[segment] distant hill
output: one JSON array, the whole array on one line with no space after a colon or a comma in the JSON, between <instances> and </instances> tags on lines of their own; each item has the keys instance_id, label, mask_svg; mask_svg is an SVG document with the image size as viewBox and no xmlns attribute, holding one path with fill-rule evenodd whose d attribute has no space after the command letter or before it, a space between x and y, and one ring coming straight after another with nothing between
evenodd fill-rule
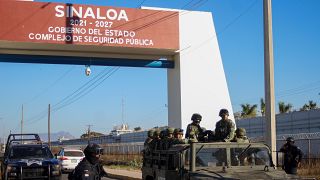
<instances>
[{"instance_id":1,"label":"distant hill","mask_svg":"<svg viewBox=\"0 0 320 180\"><path fill-rule=\"evenodd\" d=\"M64 137L64 139L75 139L75 137L68 132L62 131L58 131L60 132L52 133L51 132L50 139L52 141L57 141L59 138ZM42 141L43 141L47 142L48 140L48 134L46 133L40 133L39 135Z\"/></svg>"}]
</instances>

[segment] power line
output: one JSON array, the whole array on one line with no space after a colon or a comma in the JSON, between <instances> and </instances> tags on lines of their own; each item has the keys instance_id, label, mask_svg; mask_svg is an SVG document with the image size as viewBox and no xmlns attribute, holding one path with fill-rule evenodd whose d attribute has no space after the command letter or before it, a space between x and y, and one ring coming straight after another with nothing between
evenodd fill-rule
<instances>
[{"instance_id":1,"label":"power line","mask_svg":"<svg viewBox=\"0 0 320 180\"><path fill-rule=\"evenodd\" d=\"M79 95L80 94L89 87L95 84L100 79L105 76L112 70L111 67L108 71L108 68L105 68L104 70L84 84L72 93L67 96L60 101L58 103L54 104L54 107L58 106L59 104L63 104L64 102L69 100Z\"/></svg>"},{"instance_id":2,"label":"power line","mask_svg":"<svg viewBox=\"0 0 320 180\"><path fill-rule=\"evenodd\" d=\"M37 99L44 94L50 89L54 86L68 74L71 72L74 67L73 65L71 68L70 68L65 72L50 85L46 88L44 89L33 97L32 99L27 102L23 103L25 104L28 104L32 102Z\"/></svg>"},{"instance_id":3,"label":"power line","mask_svg":"<svg viewBox=\"0 0 320 180\"><path fill-rule=\"evenodd\" d=\"M55 107L55 109L53 111L55 112L75 102L82 98L84 96L91 92L93 90L101 84L112 75L118 70L121 68L119 67L118 67L114 69L110 72L110 74L106 76L103 80L90 89L80 96L79 96L75 99L71 100L63 105L59 107Z\"/></svg>"},{"instance_id":4,"label":"power line","mask_svg":"<svg viewBox=\"0 0 320 180\"><path fill-rule=\"evenodd\" d=\"M206 39L197 45L192 47L193 46L189 46L179 51L182 52L190 48L192 48L191 50L187 51L188 52L181 55L184 55L189 54L189 53L198 49L213 39L216 38L226 30L237 21L244 15L249 12L249 10L254 7L253 6L257 3L257 0L255 0L253 3L236 17L224 27L221 31L216 33L216 34L212 36L207 39Z\"/></svg>"},{"instance_id":5,"label":"power line","mask_svg":"<svg viewBox=\"0 0 320 180\"><path fill-rule=\"evenodd\" d=\"M318 89L320 89L320 81L316 81L308 84L304 85L294 88L286 90L281 91L281 93L276 93L276 95L275 95L277 99L290 96L302 94L312 91L314 91ZM251 101L255 99L259 99L262 97L256 97L254 98L250 98L250 102ZM237 106L241 103L232 103L232 106ZM248 101L248 99L246 100L242 100L244 101Z\"/></svg>"},{"instance_id":6,"label":"power line","mask_svg":"<svg viewBox=\"0 0 320 180\"><path fill-rule=\"evenodd\" d=\"M258 1L259 0L255 0L252 4L236 17L230 22L219 32L216 33L220 35L221 34L226 30L232 25L236 22L244 15L248 13L254 6Z\"/></svg>"},{"instance_id":7,"label":"power line","mask_svg":"<svg viewBox=\"0 0 320 180\"><path fill-rule=\"evenodd\" d=\"M146 0L144 0L136 7L138 8L142 6Z\"/></svg>"},{"instance_id":8,"label":"power line","mask_svg":"<svg viewBox=\"0 0 320 180\"><path fill-rule=\"evenodd\" d=\"M96 80L88 86L85 86L89 83L84 84L83 86L79 88L75 91L63 99L52 107L52 112L56 112L61 109L77 101L89 93L97 87L103 82L107 79L119 69L121 68L119 67L111 69L106 73L104 73L105 71L104 71L98 75L94 78L92 79L96 79L97 76L100 79ZM46 116L46 110L44 113L40 114L37 116L35 116L39 118L34 119L28 123L29 125L34 123L40 120ZM73 95L77 92L78 92L74 97ZM99 82L97 81L102 80ZM59 106L57 105L62 104ZM105 74L101 75L103 73Z\"/></svg>"}]
</instances>

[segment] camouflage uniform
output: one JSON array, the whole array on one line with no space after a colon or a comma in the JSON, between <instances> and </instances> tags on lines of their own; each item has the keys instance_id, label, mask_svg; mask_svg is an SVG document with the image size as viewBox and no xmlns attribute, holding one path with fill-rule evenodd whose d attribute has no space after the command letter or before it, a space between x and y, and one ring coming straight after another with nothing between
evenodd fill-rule
<instances>
[{"instance_id":1,"label":"camouflage uniform","mask_svg":"<svg viewBox=\"0 0 320 180\"><path fill-rule=\"evenodd\" d=\"M193 122L187 126L187 130L186 133L185 138L190 140L190 142L198 142L198 137L201 132L202 134L202 129L199 124L200 124L200 122L202 118L203 117L199 114L196 113L192 115L191 119Z\"/></svg>"},{"instance_id":2,"label":"camouflage uniform","mask_svg":"<svg viewBox=\"0 0 320 180\"><path fill-rule=\"evenodd\" d=\"M216 123L215 136L217 140L218 141L222 141L229 142L234 138L235 126L235 125L232 120L228 119L227 118L227 117L229 114L228 110L224 109L221 109L219 113L219 115L222 119Z\"/></svg>"},{"instance_id":3,"label":"camouflage uniform","mask_svg":"<svg viewBox=\"0 0 320 180\"><path fill-rule=\"evenodd\" d=\"M232 120L228 119L226 120L221 120L216 123L215 136L217 139L218 140L227 142L231 141L234 137L235 125Z\"/></svg>"},{"instance_id":4,"label":"camouflage uniform","mask_svg":"<svg viewBox=\"0 0 320 180\"><path fill-rule=\"evenodd\" d=\"M232 142L245 143L249 143L249 141L246 135L246 130L243 128L237 128L235 132L235 136L233 140L232 141Z\"/></svg>"}]
</instances>

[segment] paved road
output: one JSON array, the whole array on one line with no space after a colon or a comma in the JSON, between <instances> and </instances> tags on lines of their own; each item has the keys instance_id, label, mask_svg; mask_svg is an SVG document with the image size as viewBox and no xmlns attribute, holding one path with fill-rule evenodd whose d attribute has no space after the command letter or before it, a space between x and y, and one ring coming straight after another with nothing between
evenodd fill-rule
<instances>
[{"instance_id":1,"label":"paved road","mask_svg":"<svg viewBox=\"0 0 320 180\"><path fill-rule=\"evenodd\" d=\"M68 177L67 179L68 175L69 174L63 174L62 176L62 180L68 180ZM107 178L101 178L104 180L115 180L117 179Z\"/></svg>"}]
</instances>

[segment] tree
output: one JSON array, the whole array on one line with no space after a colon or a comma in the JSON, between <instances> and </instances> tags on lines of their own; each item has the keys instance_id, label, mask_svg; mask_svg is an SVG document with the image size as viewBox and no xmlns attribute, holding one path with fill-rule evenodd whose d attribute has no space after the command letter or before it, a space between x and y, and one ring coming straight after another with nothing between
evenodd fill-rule
<instances>
[{"instance_id":1,"label":"tree","mask_svg":"<svg viewBox=\"0 0 320 180\"><path fill-rule=\"evenodd\" d=\"M309 106L306 104L305 103L301 109L300 107L300 111L308 111L309 110Z\"/></svg>"},{"instance_id":2,"label":"tree","mask_svg":"<svg viewBox=\"0 0 320 180\"><path fill-rule=\"evenodd\" d=\"M293 108L292 104L288 103L288 104L283 103L285 102L280 101L278 104L279 108L279 112L280 114L285 113L291 112L292 106Z\"/></svg>"},{"instance_id":3,"label":"tree","mask_svg":"<svg viewBox=\"0 0 320 180\"><path fill-rule=\"evenodd\" d=\"M248 104L241 104L242 109L241 113L241 117L243 118L252 117L256 117L257 111L257 104L251 105L247 103Z\"/></svg>"},{"instance_id":4,"label":"tree","mask_svg":"<svg viewBox=\"0 0 320 180\"><path fill-rule=\"evenodd\" d=\"M301 111L305 111L313 109L317 109L317 105L315 101L314 103L311 99L308 103L309 104L304 104L302 108L300 108Z\"/></svg>"},{"instance_id":5,"label":"tree","mask_svg":"<svg viewBox=\"0 0 320 180\"><path fill-rule=\"evenodd\" d=\"M263 117L265 114L265 110L266 106L265 102L263 98L261 98L260 101L260 110Z\"/></svg>"}]
</instances>

